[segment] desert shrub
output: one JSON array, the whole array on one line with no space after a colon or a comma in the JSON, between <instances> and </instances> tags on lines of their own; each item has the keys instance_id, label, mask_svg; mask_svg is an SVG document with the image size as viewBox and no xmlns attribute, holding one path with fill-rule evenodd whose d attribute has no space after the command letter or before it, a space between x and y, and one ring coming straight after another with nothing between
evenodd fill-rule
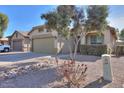
<instances>
[{"instance_id":1,"label":"desert shrub","mask_svg":"<svg viewBox=\"0 0 124 93\"><path fill-rule=\"evenodd\" d=\"M80 53L84 55L92 55L101 56L102 54L106 54L108 51L108 49L106 45L81 45L80 48Z\"/></svg>"},{"instance_id":2,"label":"desert shrub","mask_svg":"<svg viewBox=\"0 0 124 93\"><path fill-rule=\"evenodd\" d=\"M117 47L116 45L115 52L116 56L119 56L124 55L124 46L118 45Z\"/></svg>"},{"instance_id":3,"label":"desert shrub","mask_svg":"<svg viewBox=\"0 0 124 93\"><path fill-rule=\"evenodd\" d=\"M71 87L81 87L83 85L86 78L87 65L82 64L78 64L74 62L76 61L69 60L68 61L64 61L60 66L58 64L57 70L57 74L62 77L63 77L63 82L67 84L65 85L70 88Z\"/></svg>"}]
</instances>

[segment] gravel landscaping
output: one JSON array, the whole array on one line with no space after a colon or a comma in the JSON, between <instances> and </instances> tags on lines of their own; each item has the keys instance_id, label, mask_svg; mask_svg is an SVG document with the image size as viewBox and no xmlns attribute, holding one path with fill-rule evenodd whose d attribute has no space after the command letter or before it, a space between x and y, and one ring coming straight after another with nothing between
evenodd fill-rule
<instances>
[{"instance_id":1,"label":"gravel landscaping","mask_svg":"<svg viewBox=\"0 0 124 93\"><path fill-rule=\"evenodd\" d=\"M8 64L0 65L0 87L3 88L40 88L45 87L43 88L54 87L65 87L62 81L61 80L60 82L61 78L57 76L56 71L56 64L53 62L52 64L47 62L44 60L39 60L40 55L39 57L34 59L26 60L24 63L24 59L21 63L21 61L12 63L11 65L10 63ZM124 86L124 57L116 57L112 56L112 66L113 76L114 80L111 82L106 81L102 79L103 70L102 69L102 62L100 57L92 56L78 55L76 61L77 59L77 63L82 63L82 62L88 66L87 75L87 76L84 87L87 88L104 88L102 87L109 88L123 88ZM60 56L60 63L67 59L66 56ZM1 59L0 60L2 63Z\"/></svg>"}]
</instances>

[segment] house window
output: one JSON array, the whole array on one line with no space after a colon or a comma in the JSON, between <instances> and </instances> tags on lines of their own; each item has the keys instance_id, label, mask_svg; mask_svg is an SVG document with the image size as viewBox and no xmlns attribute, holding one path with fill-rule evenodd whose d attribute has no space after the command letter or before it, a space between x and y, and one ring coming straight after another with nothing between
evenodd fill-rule
<instances>
[{"instance_id":1,"label":"house window","mask_svg":"<svg viewBox=\"0 0 124 93\"><path fill-rule=\"evenodd\" d=\"M104 37L102 36L92 35L91 38L91 44L102 44L104 40Z\"/></svg>"}]
</instances>

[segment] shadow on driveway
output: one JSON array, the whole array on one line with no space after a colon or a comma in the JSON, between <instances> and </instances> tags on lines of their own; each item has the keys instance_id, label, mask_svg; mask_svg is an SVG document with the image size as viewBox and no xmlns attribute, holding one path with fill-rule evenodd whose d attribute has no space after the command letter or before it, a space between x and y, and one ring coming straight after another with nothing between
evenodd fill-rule
<instances>
[{"instance_id":1,"label":"shadow on driveway","mask_svg":"<svg viewBox=\"0 0 124 93\"><path fill-rule=\"evenodd\" d=\"M95 62L100 59L102 58L98 56L85 55L77 55L75 60L81 62ZM65 60L70 58L69 55L59 55L60 60L61 59L65 59Z\"/></svg>"},{"instance_id":2,"label":"shadow on driveway","mask_svg":"<svg viewBox=\"0 0 124 93\"><path fill-rule=\"evenodd\" d=\"M102 78L97 79L97 80L92 82L85 86L85 88L101 88L110 83L112 82L104 80L103 79L100 83L100 79Z\"/></svg>"}]
</instances>

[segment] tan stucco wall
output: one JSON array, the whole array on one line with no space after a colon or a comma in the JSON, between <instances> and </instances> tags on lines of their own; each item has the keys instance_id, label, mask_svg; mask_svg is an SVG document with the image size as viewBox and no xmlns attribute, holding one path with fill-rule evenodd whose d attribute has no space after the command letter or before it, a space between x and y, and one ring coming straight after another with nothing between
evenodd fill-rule
<instances>
[{"instance_id":1,"label":"tan stucco wall","mask_svg":"<svg viewBox=\"0 0 124 93\"><path fill-rule=\"evenodd\" d=\"M32 36L33 35L38 35L36 34L40 33L38 29L36 29L32 31L29 35L30 39Z\"/></svg>"},{"instance_id":2,"label":"tan stucco wall","mask_svg":"<svg viewBox=\"0 0 124 93\"><path fill-rule=\"evenodd\" d=\"M80 44L82 45L86 44L86 36L84 32L83 35L82 34Z\"/></svg>"},{"instance_id":3,"label":"tan stucco wall","mask_svg":"<svg viewBox=\"0 0 124 93\"><path fill-rule=\"evenodd\" d=\"M26 51L30 51L31 46L30 42L31 43L29 38L25 38L24 41L23 50Z\"/></svg>"},{"instance_id":4,"label":"tan stucco wall","mask_svg":"<svg viewBox=\"0 0 124 93\"><path fill-rule=\"evenodd\" d=\"M11 39L11 40L16 39L24 39L24 38L21 34L16 32L13 36ZM16 37L16 33L19 34L17 36L19 37Z\"/></svg>"},{"instance_id":5,"label":"tan stucco wall","mask_svg":"<svg viewBox=\"0 0 124 93\"><path fill-rule=\"evenodd\" d=\"M48 39L44 39L45 41L43 43L48 41L49 42L53 43L51 44L55 46L54 47L52 51L52 52L54 52L61 53L59 52L64 53L69 53L70 52L68 46L68 41L66 40L64 40L64 38L59 37L56 31L48 32L40 31L40 32L36 29L30 33L30 38L31 40L35 40L35 38L40 38L39 41L40 43L40 39L41 41L42 42L43 41L42 38L43 38L47 38ZM38 52L37 49L39 48L38 45L41 46L43 46L38 44L38 43L35 43L37 45L34 45L34 42L33 41L32 48L33 50L35 46L36 48L35 51ZM70 42L69 43L72 48L73 48L74 44L73 46L72 40L73 39L69 40ZM56 39L52 40L49 39L54 38L56 37ZM45 52L44 50L40 52ZM48 52L49 52L52 50L49 51L45 50ZM46 47L47 49L47 46Z\"/></svg>"},{"instance_id":6,"label":"tan stucco wall","mask_svg":"<svg viewBox=\"0 0 124 93\"><path fill-rule=\"evenodd\" d=\"M58 51L58 53L69 53L70 52L69 47L70 46L73 52L74 45L73 40L73 38L72 38L69 40L68 41L61 37L58 37L57 45Z\"/></svg>"},{"instance_id":7,"label":"tan stucco wall","mask_svg":"<svg viewBox=\"0 0 124 93\"><path fill-rule=\"evenodd\" d=\"M57 32L56 31L44 32L45 29L40 31L38 30L40 29L36 29L32 31L29 33L29 35L30 39L34 38L36 36L37 37L38 36L39 38L39 34L41 36L42 34L42 38L44 35L46 38L46 35L49 36L53 35L51 36L57 36Z\"/></svg>"},{"instance_id":8,"label":"tan stucco wall","mask_svg":"<svg viewBox=\"0 0 124 93\"><path fill-rule=\"evenodd\" d=\"M114 48L116 40L112 35L110 31L108 30L102 32L104 36L104 40L103 44L104 44L111 48ZM87 44L90 45L91 43L90 37L92 34L91 35L87 35L86 40Z\"/></svg>"},{"instance_id":9,"label":"tan stucco wall","mask_svg":"<svg viewBox=\"0 0 124 93\"><path fill-rule=\"evenodd\" d=\"M114 48L116 40L112 35L110 31L105 31L104 34L104 44L108 45L108 47L113 48Z\"/></svg>"}]
</instances>

